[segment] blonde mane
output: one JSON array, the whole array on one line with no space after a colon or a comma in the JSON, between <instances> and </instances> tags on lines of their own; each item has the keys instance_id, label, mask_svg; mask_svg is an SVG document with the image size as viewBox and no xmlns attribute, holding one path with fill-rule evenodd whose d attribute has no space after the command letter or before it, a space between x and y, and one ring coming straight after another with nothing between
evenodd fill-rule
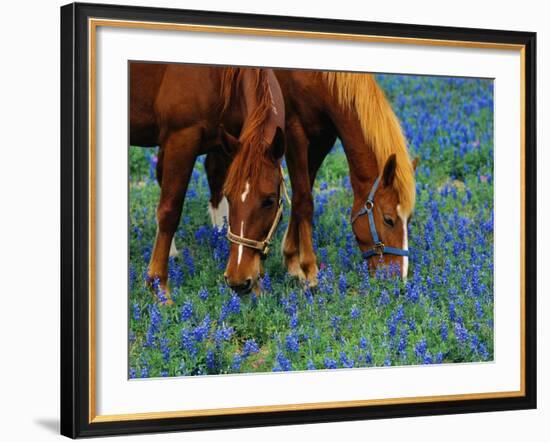
<instances>
[{"instance_id":1,"label":"blonde mane","mask_svg":"<svg viewBox=\"0 0 550 442\"><path fill-rule=\"evenodd\" d=\"M414 170L407 148L406 140L403 134L399 120L393 111L384 93L371 74L335 72L323 72L323 78L327 83L330 90L334 92L340 105L345 108L354 110L360 121L364 139L375 155L380 174L389 156L395 153L397 162L396 173L394 187L399 196L401 209L407 217L414 209L416 193L415 185Z\"/></svg>"}]
</instances>

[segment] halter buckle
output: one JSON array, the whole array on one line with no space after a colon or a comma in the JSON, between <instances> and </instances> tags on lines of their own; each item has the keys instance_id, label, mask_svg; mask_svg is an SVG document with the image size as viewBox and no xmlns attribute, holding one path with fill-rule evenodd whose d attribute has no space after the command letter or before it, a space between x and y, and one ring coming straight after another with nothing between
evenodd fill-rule
<instances>
[{"instance_id":1,"label":"halter buckle","mask_svg":"<svg viewBox=\"0 0 550 442\"><path fill-rule=\"evenodd\" d=\"M382 242L378 242L380 243L375 244L373 248L373 251L380 256L381 256L384 254L385 244Z\"/></svg>"},{"instance_id":2,"label":"halter buckle","mask_svg":"<svg viewBox=\"0 0 550 442\"><path fill-rule=\"evenodd\" d=\"M374 202L371 200L367 200L365 204L365 208L367 211L368 212L372 211L372 210L374 206Z\"/></svg>"}]
</instances>

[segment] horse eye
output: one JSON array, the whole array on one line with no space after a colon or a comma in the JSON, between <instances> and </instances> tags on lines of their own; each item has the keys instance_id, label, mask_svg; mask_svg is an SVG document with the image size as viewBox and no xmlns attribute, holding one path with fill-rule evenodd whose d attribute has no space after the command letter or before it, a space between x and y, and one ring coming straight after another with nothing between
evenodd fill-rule
<instances>
[{"instance_id":1,"label":"horse eye","mask_svg":"<svg viewBox=\"0 0 550 442\"><path fill-rule=\"evenodd\" d=\"M265 198L262 202L262 207L265 208L269 208L273 206L275 202L274 198L272 197L267 197L269 198Z\"/></svg>"},{"instance_id":2,"label":"horse eye","mask_svg":"<svg viewBox=\"0 0 550 442\"><path fill-rule=\"evenodd\" d=\"M389 217L384 215L384 223L390 227L394 228L394 220Z\"/></svg>"}]
</instances>

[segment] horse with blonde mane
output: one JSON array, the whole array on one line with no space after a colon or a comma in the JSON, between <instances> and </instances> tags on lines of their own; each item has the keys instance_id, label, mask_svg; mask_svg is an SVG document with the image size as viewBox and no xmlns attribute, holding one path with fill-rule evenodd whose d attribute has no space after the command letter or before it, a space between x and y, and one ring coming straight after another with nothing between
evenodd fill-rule
<instances>
[{"instance_id":1,"label":"horse with blonde mane","mask_svg":"<svg viewBox=\"0 0 550 442\"><path fill-rule=\"evenodd\" d=\"M373 269L383 265L398 269L404 279L408 271L408 243L407 226L415 204L415 185L414 170L416 165L410 158L400 124L388 101L372 75L363 73L325 72L275 69L285 99L287 148L286 157L292 188L292 210L282 249L285 264L290 274L298 277L312 286L316 286L318 269L312 237L313 203L312 188L319 168L338 137L342 142L348 162L354 198L350 222L360 250ZM210 191L216 195L220 190L214 187Z\"/></svg>"},{"instance_id":2,"label":"horse with blonde mane","mask_svg":"<svg viewBox=\"0 0 550 442\"><path fill-rule=\"evenodd\" d=\"M171 303L168 290L168 258L170 253L178 253L172 240L180 219L189 180L197 157L203 154L215 154L216 162L207 159L205 166L211 188L221 188L225 184L229 205L229 229L236 229L235 242L231 247L225 276L228 283L237 291L250 291L259 275L261 251L237 244L238 240L262 242L280 219L280 199L282 179L280 161L284 153L284 129L285 111L281 91L272 69L232 68L151 63L130 63L130 141L132 145L147 147L159 146L157 169L157 177L161 190L157 211L157 233L148 269L148 281L157 280L167 302ZM217 210L222 199L213 195L211 202L211 214L214 221L221 219Z\"/></svg>"}]
</instances>

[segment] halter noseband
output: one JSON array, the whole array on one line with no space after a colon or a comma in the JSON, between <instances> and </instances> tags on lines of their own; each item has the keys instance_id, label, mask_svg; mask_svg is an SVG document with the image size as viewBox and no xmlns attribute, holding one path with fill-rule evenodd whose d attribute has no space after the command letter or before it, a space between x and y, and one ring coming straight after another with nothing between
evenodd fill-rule
<instances>
[{"instance_id":1,"label":"halter noseband","mask_svg":"<svg viewBox=\"0 0 550 442\"><path fill-rule=\"evenodd\" d=\"M265 259L269 251L269 247L273 236L282 217L283 211L283 200L285 199L289 202L289 197L286 189L283 170L281 165L280 169L281 175L281 183L279 189L279 196L277 212L270 229L265 239L261 241L258 241L234 234L231 230L230 225L228 225L227 238L230 242L257 250L261 253L261 259Z\"/></svg>"},{"instance_id":2,"label":"halter noseband","mask_svg":"<svg viewBox=\"0 0 550 442\"><path fill-rule=\"evenodd\" d=\"M351 219L351 225L361 216L367 214L372 237L375 245L370 249L362 253L363 258L366 259L376 255L383 256L381 255L388 254L402 256L408 256L409 254L408 250L401 249L387 246L379 239L374 220L373 210L374 206L374 196L379 185L380 177L378 177L373 186L364 205Z\"/></svg>"}]
</instances>

